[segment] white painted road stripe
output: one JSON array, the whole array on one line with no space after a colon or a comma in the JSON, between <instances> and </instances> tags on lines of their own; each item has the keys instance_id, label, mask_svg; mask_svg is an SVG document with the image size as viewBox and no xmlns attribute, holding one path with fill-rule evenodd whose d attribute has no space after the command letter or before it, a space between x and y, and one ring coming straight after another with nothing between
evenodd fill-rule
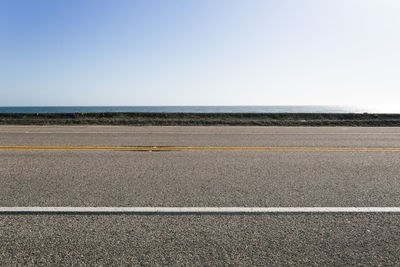
<instances>
[{"instance_id":1,"label":"white painted road stripe","mask_svg":"<svg viewBox=\"0 0 400 267\"><path fill-rule=\"evenodd\" d=\"M220 133L204 132L75 132L57 131L53 132L45 131L27 131L23 132L17 131L0 131L0 134L161 134L159 135L165 134L169 134L192 135L400 135L400 132L388 132L366 133L307 133L284 133L280 132L272 133L238 132L224 133L218 132Z\"/></svg>"},{"instance_id":2,"label":"white painted road stripe","mask_svg":"<svg viewBox=\"0 0 400 267\"><path fill-rule=\"evenodd\" d=\"M306 214L321 213L396 213L400 214L400 207L0 207L0 214L18 214L25 213L36 214L79 213L89 214L108 213L116 214L120 213L139 214L273 214L302 213Z\"/></svg>"}]
</instances>

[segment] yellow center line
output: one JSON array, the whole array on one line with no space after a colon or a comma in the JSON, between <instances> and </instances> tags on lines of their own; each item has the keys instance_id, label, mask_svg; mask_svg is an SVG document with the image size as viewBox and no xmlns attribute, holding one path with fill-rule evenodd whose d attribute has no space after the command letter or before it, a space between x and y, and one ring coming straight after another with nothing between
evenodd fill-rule
<instances>
[{"instance_id":1,"label":"yellow center line","mask_svg":"<svg viewBox=\"0 0 400 267\"><path fill-rule=\"evenodd\" d=\"M107 150L116 151L114 150L123 151L400 151L400 147L384 148L386 147L178 147L174 146L168 147L146 146L147 147L94 147L84 146L80 147L70 146L0 146L0 150Z\"/></svg>"}]
</instances>

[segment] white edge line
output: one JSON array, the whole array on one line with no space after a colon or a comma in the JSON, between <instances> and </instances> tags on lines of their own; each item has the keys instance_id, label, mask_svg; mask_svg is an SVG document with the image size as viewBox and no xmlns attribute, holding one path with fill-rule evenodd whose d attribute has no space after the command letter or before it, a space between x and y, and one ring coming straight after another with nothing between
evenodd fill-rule
<instances>
[{"instance_id":1,"label":"white edge line","mask_svg":"<svg viewBox=\"0 0 400 267\"><path fill-rule=\"evenodd\" d=\"M249 133L244 132L226 133L219 133L197 132L60 132L31 131L20 132L16 131L0 131L0 134L169 134L192 135L400 135L400 132L378 133L300 133L278 133L280 132L274 133L255 133L247 132Z\"/></svg>"},{"instance_id":2,"label":"white edge line","mask_svg":"<svg viewBox=\"0 0 400 267\"><path fill-rule=\"evenodd\" d=\"M400 213L400 207L0 207L0 214L25 213L35 213L33 214L48 213L110 213L153 214L234 214L265 214L288 213Z\"/></svg>"}]
</instances>

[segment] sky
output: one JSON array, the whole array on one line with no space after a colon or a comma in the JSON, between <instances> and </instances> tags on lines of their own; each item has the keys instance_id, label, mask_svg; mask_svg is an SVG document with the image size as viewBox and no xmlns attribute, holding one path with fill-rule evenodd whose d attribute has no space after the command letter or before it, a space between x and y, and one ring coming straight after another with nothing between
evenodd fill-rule
<instances>
[{"instance_id":1,"label":"sky","mask_svg":"<svg viewBox=\"0 0 400 267\"><path fill-rule=\"evenodd\" d=\"M0 0L0 106L130 106L155 105L396 105L400 98L400 1L395 0L141 0Z\"/></svg>"}]
</instances>

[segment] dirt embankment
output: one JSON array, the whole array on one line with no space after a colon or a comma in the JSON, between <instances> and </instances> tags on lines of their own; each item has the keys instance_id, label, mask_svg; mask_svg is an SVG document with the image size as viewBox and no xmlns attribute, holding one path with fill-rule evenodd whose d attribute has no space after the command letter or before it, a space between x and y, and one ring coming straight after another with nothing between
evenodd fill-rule
<instances>
[{"instance_id":1,"label":"dirt embankment","mask_svg":"<svg viewBox=\"0 0 400 267\"><path fill-rule=\"evenodd\" d=\"M61 113L56 113L52 114L44 113L42 114L0 114L0 125L121 125L144 126L152 125L167 126L207 126L216 125L247 126L400 126L400 114L348 114L314 113Z\"/></svg>"}]
</instances>

